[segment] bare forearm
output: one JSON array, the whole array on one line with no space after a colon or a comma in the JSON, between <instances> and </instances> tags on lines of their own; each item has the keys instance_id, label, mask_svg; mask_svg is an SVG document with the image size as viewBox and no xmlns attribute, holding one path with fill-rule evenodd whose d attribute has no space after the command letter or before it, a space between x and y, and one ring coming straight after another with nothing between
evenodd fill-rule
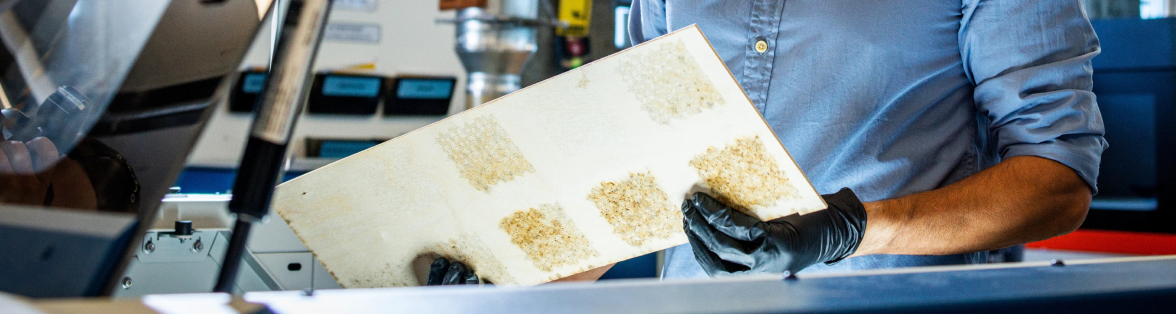
<instances>
[{"instance_id":1,"label":"bare forearm","mask_svg":"<svg viewBox=\"0 0 1176 314\"><path fill-rule=\"evenodd\" d=\"M1073 170L1057 162L1043 158L1022 156L1011 158L954 184L936 190L865 204L868 219L862 243L854 255L885 254L938 255L962 253L993 249L1040 240L1070 232L1077 228L1085 218L1091 198L1091 190Z\"/></svg>"}]
</instances>

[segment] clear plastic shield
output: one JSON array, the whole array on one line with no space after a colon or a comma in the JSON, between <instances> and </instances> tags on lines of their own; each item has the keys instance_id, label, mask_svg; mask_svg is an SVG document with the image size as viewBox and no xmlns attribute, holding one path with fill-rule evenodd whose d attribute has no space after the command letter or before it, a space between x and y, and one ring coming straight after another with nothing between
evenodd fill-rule
<instances>
[{"instance_id":1,"label":"clear plastic shield","mask_svg":"<svg viewBox=\"0 0 1176 314\"><path fill-rule=\"evenodd\" d=\"M63 157L73 150L97 122L118 91L167 8L170 2L154 0L26 0L22 1L0 1L0 104L3 141L0 141L0 203L37 206L56 206L86 208L94 204L55 204L53 199L94 199L83 195L53 195L53 191L85 194L87 189L70 189L70 185L88 186L78 165L66 165Z\"/></svg>"}]
</instances>

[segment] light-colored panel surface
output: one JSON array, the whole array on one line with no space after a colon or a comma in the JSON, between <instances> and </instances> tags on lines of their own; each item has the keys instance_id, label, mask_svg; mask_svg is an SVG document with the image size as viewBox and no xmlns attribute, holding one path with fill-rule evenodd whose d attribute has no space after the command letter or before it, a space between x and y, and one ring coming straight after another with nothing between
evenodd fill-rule
<instances>
[{"instance_id":1,"label":"light-colored panel surface","mask_svg":"<svg viewBox=\"0 0 1176 314\"><path fill-rule=\"evenodd\" d=\"M751 200L737 205L765 220L790 214L816 211L825 206L696 27L688 27L415 131L280 185L274 199L274 208L343 287L371 287L417 285L428 261L439 254L467 261L484 278L499 284L538 284L687 242L680 228L672 233L656 232L662 224L681 225L681 214L620 215L603 198L665 193L664 206L677 207L688 194L709 182L726 185L713 191L737 191L746 195L718 195L732 201ZM648 220L649 233L631 232L634 225L631 220ZM754 188L769 182L784 184L779 191ZM670 103L647 92L677 94ZM659 213L659 207L632 201L643 210ZM636 79L653 80L640 85L630 83ZM693 162L699 158L718 162Z\"/></svg>"},{"instance_id":2,"label":"light-colored panel surface","mask_svg":"<svg viewBox=\"0 0 1176 314\"><path fill-rule=\"evenodd\" d=\"M298 290L312 287L313 279L313 267L314 261L311 253L272 253L256 254L254 255L267 272L279 285L282 290ZM289 264L297 263L300 268L296 270L290 270Z\"/></svg>"},{"instance_id":3,"label":"light-colored panel surface","mask_svg":"<svg viewBox=\"0 0 1176 314\"><path fill-rule=\"evenodd\" d=\"M280 253L303 252L308 251L306 247L302 244L286 224L275 214L271 211L266 222L254 224L247 246L251 252L258 253Z\"/></svg>"},{"instance_id":4,"label":"light-colored panel surface","mask_svg":"<svg viewBox=\"0 0 1176 314\"><path fill-rule=\"evenodd\" d=\"M138 258L132 261L124 275L124 279L129 277L131 285L117 288L113 292L113 296L119 298L139 297L150 294L187 293L199 293L211 291L215 283L216 277L220 267L215 261L207 257L197 262L145 262Z\"/></svg>"},{"instance_id":5,"label":"light-colored panel surface","mask_svg":"<svg viewBox=\"0 0 1176 314\"><path fill-rule=\"evenodd\" d=\"M318 261L314 260L312 263L313 267L313 277L312 288L317 290L320 289L338 289L342 288L338 284Z\"/></svg>"},{"instance_id":6,"label":"light-colored panel surface","mask_svg":"<svg viewBox=\"0 0 1176 314\"><path fill-rule=\"evenodd\" d=\"M29 300L19 296L7 294L3 292L0 292L0 309L6 313L15 314L43 314L43 311L39 310L29 303Z\"/></svg>"}]
</instances>

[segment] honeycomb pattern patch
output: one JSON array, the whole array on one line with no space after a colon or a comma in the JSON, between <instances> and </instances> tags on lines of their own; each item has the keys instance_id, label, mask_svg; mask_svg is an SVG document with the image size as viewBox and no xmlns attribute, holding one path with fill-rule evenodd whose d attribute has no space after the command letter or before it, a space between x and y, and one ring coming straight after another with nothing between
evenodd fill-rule
<instances>
[{"instance_id":1,"label":"honeycomb pattern patch","mask_svg":"<svg viewBox=\"0 0 1176 314\"><path fill-rule=\"evenodd\" d=\"M635 94L643 110L649 114L650 118L659 123L666 124L672 120L688 116L724 103L724 99L709 79L701 70L699 65L680 40L664 42L656 50L634 55L619 67L622 78L627 85L628 91Z\"/></svg>"},{"instance_id":2,"label":"honeycomb pattern patch","mask_svg":"<svg viewBox=\"0 0 1176 314\"><path fill-rule=\"evenodd\" d=\"M501 261L494 257L487 247L478 239L468 234L463 234L445 243L436 245L434 248L436 253L454 261L461 261L473 269L477 275L485 281L501 284L511 284L516 283L515 279L507 272Z\"/></svg>"},{"instance_id":3,"label":"honeycomb pattern patch","mask_svg":"<svg viewBox=\"0 0 1176 314\"><path fill-rule=\"evenodd\" d=\"M576 264L582 261L599 255L558 204L545 204L526 210L518 211L503 219L499 224L500 228L510 236L511 242L518 246L535 267L545 272L550 272L554 269L563 266Z\"/></svg>"},{"instance_id":4,"label":"honeycomb pattern patch","mask_svg":"<svg viewBox=\"0 0 1176 314\"><path fill-rule=\"evenodd\" d=\"M602 216L612 225L613 231L631 246L640 246L653 239L664 239L681 232L682 214L668 198L667 194L658 186L652 173L630 173L629 178L616 182L603 182L592 190L588 197L601 212Z\"/></svg>"},{"instance_id":5,"label":"honeycomb pattern patch","mask_svg":"<svg viewBox=\"0 0 1176 314\"><path fill-rule=\"evenodd\" d=\"M493 116L485 116L476 118L471 122L461 126L454 127L441 133L437 139L438 143L455 164L462 177L468 180L473 187L481 191L487 191L489 187L498 183L509 181L535 171L533 167L525 158Z\"/></svg>"},{"instance_id":6,"label":"honeycomb pattern patch","mask_svg":"<svg viewBox=\"0 0 1176 314\"><path fill-rule=\"evenodd\" d=\"M721 149L711 147L704 153L693 158L689 164L695 168L715 195L713 196L736 209L750 214L750 209L756 206L770 206L782 199L794 199L798 197L798 192L784 173L779 169L775 159L770 156L759 136L738 138L734 144Z\"/></svg>"}]
</instances>

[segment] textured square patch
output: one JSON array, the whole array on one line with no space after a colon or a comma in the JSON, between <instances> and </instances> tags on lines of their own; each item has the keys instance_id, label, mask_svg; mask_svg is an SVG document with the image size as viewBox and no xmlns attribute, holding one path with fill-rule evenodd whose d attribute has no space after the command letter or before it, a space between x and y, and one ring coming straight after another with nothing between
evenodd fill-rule
<instances>
[{"instance_id":1,"label":"textured square patch","mask_svg":"<svg viewBox=\"0 0 1176 314\"><path fill-rule=\"evenodd\" d=\"M734 144L720 149L713 147L708 148L706 152L693 158L690 162L714 193L713 197L741 211L751 214L749 210L756 206L770 206L783 199L798 199L798 193L784 172L780 170L775 159L770 156L759 136L738 138Z\"/></svg>"},{"instance_id":2,"label":"textured square patch","mask_svg":"<svg viewBox=\"0 0 1176 314\"><path fill-rule=\"evenodd\" d=\"M682 213L668 199L667 193L659 187L651 173L630 173L630 178L615 182L603 182L592 190L588 197L596 206L618 236L629 245L640 246L653 239L664 239L681 232Z\"/></svg>"},{"instance_id":3,"label":"textured square patch","mask_svg":"<svg viewBox=\"0 0 1176 314\"><path fill-rule=\"evenodd\" d=\"M461 126L454 127L440 134L437 141L450 158L454 162L462 177L468 180L471 185L478 190L485 191L491 186L498 183L510 181L527 173L532 173L536 170L525 158L493 116L484 116L476 118L471 122Z\"/></svg>"},{"instance_id":4,"label":"textured square patch","mask_svg":"<svg viewBox=\"0 0 1176 314\"><path fill-rule=\"evenodd\" d=\"M641 108L649 114L650 118L659 123L666 124L672 120L688 116L724 103L724 99L706 75L702 71L698 63L690 53L686 51L686 47L681 40L663 42L657 50L634 55L622 63L619 70L629 92L633 93L641 104Z\"/></svg>"},{"instance_id":5,"label":"textured square patch","mask_svg":"<svg viewBox=\"0 0 1176 314\"><path fill-rule=\"evenodd\" d=\"M586 259L599 256L596 249L592 247L588 240L567 216L558 204L544 204L534 208L516 212L500 221L499 227L510 236L511 242L520 248L535 267L545 272L549 272L558 267L576 264Z\"/></svg>"}]
</instances>

